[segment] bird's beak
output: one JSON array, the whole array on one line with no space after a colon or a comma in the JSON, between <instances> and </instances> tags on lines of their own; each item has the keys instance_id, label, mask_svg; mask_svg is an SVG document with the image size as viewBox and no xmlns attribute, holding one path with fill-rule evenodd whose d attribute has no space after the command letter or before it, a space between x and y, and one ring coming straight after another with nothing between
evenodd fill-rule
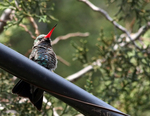
<instances>
[{"instance_id":1,"label":"bird's beak","mask_svg":"<svg viewBox=\"0 0 150 116\"><path fill-rule=\"evenodd\" d=\"M57 25L57 23L51 30L44 38L45 38L49 39L51 36L53 31Z\"/></svg>"}]
</instances>

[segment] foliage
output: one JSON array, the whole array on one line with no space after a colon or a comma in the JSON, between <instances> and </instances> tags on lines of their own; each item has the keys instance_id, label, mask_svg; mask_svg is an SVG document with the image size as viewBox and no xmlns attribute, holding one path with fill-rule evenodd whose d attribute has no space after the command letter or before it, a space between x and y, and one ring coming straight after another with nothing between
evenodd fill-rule
<instances>
[{"instance_id":1,"label":"foliage","mask_svg":"<svg viewBox=\"0 0 150 116\"><path fill-rule=\"evenodd\" d=\"M97 58L95 59L99 59L99 58L103 59L102 66L100 67L96 67L96 70L93 70L93 73L91 77L93 79L89 81L87 78L88 85L89 89L91 85L92 84L92 88L95 88L92 92L96 94L96 96L97 96L105 101L106 101L113 106L114 106L120 110L125 112L133 116L142 115L141 111L145 111L150 105L149 101L150 95L149 87L150 85L150 61L149 52L141 52L144 51L148 51L149 47L149 45L144 50L140 51L133 46L126 46L120 47L116 50L114 50L115 45L119 45L119 44L114 38L110 39L108 43L105 37L105 41L104 38L103 30L101 30L100 36L101 37L97 39L98 42L96 43L97 49L97 53L98 55L95 54ZM76 47L77 51L79 49L78 48L82 49L85 47ZM80 54L81 56L80 57L84 58L85 54ZM86 85L85 87L87 91L88 90ZM78 60L81 62L80 58ZM93 82L94 83L89 83L89 82Z\"/></svg>"},{"instance_id":2,"label":"foliage","mask_svg":"<svg viewBox=\"0 0 150 116\"><path fill-rule=\"evenodd\" d=\"M88 50L86 46L87 41L85 40L80 40L81 46L79 46L73 42L72 41L72 46L76 49L76 53L74 54L73 55L74 59L73 57L73 60L79 60L82 64L86 64L88 62L87 55Z\"/></svg>"},{"instance_id":3,"label":"foliage","mask_svg":"<svg viewBox=\"0 0 150 116\"><path fill-rule=\"evenodd\" d=\"M139 26L142 26L142 24L150 20L149 13L150 15L150 10L148 9L148 5L149 1L147 0L121 0L123 1L117 0L108 0L108 4L113 4L111 3L116 2L118 3L118 7L119 9L117 13L116 14L117 17L119 14L119 20L130 20L136 18L136 20Z\"/></svg>"},{"instance_id":4,"label":"foliage","mask_svg":"<svg viewBox=\"0 0 150 116\"><path fill-rule=\"evenodd\" d=\"M21 116L19 115L27 116L32 115L34 116L38 114L38 116L47 116L52 115L54 114L53 110L54 106L57 110L58 113L59 111L61 115L70 114L68 113L74 112L74 114L77 114L78 112L74 110L74 109L62 102L61 102L57 99L46 93L44 95L46 98L48 102L47 103L43 103L43 106L42 111L38 111L29 101L28 99L25 99L12 94L11 91L11 90L13 87L16 79L15 78L17 77L14 77L8 73L1 69L0 70L0 79L1 77L0 86L0 93L1 91L0 98L0 115L3 116L10 115ZM64 111L62 108L63 107L59 107L60 105L64 107ZM48 105L50 104L51 106Z\"/></svg>"},{"instance_id":5,"label":"foliage","mask_svg":"<svg viewBox=\"0 0 150 116\"><path fill-rule=\"evenodd\" d=\"M54 10L53 3L50 7L49 5L51 4L47 4L51 2L52 4L51 0L39 0L33 1L29 0L25 1L27 0L14 0L8 1L10 0L4 0L4 1L0 3L0 10L3 10L9 8L13 10L14 10L14 14L11 21L9 22L8 22L7 26L4 27L6 28L10 28L8 27L13 26L19 24L23 21L23 19L27 17L31 17L35 18L39 20L39 22L50 23L50 20L58 20L53 16L51 14L52 10Z\"/></svg>"},{"instance_id":6,"label":"foliage","mask_svg":"<svg viewBox=\"0 0 150 116\"><path fill-rule=\"evenodd\" d=\"M116 107L121 110L123 110L123 109L131 115L140 115L139 111L146 109L143 107L148 101L150 96L150 92L148 90L150 83L149 73L150 71L150 63L149 54L147 53L143 53L132 46L128 46L120 47L116 50L113 50L115 44L107 45L106 46L105 42L103 46L99 45L98 48L98 52L101 57L105 59L105 60L102 64L102 65L99 69L100 75L101 73L102 82L99 84L103 85L104 83L103 90L99 91L100 94L102 98L112 104L116 104ZM101 40L98 42L103 43ZM105 96L111 96L106 98ZM147 48L144 49L147 50ZM114 43L116 42L111 42Z\"/></svg>"},{"instance_id":7,"label":"foliage","mask_svg":"<svg viewBox=\"0 0 150 116\"><path fill-rule=\"evenodd\" d=\"M22 47L22 45L26 46L30 43L25 39L19 37L23 35L17 25L15 29L10 27L22 23L27 24L27 27L31 28L29 21L23 22L24 18L32 17L36 20L40 30L49 31L43 29L48 26L50 22L56 20L55 16L60 18L59 29L57 26L57 35L69 33L76 31L89 31L91 35L86 40L77 38L71 41L71 46L69 46L70 40L63 41L54 46L54 49L58 55L69 61L71 65L70 67L64 65L63 63L59 62L55 72L64 77L76 72L89 65L92 65L94 69L87 72L79 79L74 82L87 91L120 110L125 113L135 116L143 115L147 116L150 114L149 110L150 104L149 100L150 96L149 88L150 84L150 44L149 40L150 36L150 31L148 31L134 42L142 49L137 49L133 43L125 40L127 40L126 36L122 37L123 32L117 29L112 29L113 25L108 24L108 21L103 19L103 17L90 10L83 4L77 4L77 1L55 1L55 11L54 8L54 3L50 0L37 0L33 1L29 0L27 1L23 0L15 2L15 0L10 1L6 0L0 3L0 11L9 8L15 10L14 18L8 23L7 27L9 30L5 31L7 39L9 40L10 45L19 46L21 47L13 48L18 51L21 49L28 49ZM75 116L79 113L77 111L61 101L46 93L45 94L46 99L51 103L51 106L47 105L50 103L43 103L43 107L41 112L37 111L28 100L21 102L22 98L12 94L11 91L15 82L14 77L1 69L0 72L0 115L10 115L14 110L16 115L33 115L50 116L54 115L54 107L60 116ZM115 20L119 23L123 23L123 26L129 23L131 29L134 24L134 31L137 32L141 26L146 25L149 20L150 10L148 6L150 2L147 0L114 0L100 1L93 0L92 2L96 2L110 13L114 13ZM96 61L101 60L101 66L92 64ZM19 40L24 44L19 44ZM11 30L13 33L8 34ZM80 12L84 10L84 14ZM29 35L24 33L25 36ZM108 7L105 7L107 3ZM123 46L122 43L126 43Z\"/></svg>"}]
</instances>

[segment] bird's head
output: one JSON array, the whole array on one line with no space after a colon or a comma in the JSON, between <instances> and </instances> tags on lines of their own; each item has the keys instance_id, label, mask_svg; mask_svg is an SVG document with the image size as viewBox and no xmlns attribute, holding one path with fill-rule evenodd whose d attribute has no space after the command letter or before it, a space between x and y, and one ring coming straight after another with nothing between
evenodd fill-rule
<instances>
[{"instance_id":1,"label":"bird's head","mask_svg":"<svg viewBox=\"0 0 150 116\"><path fill-rule=\"evenodd\" d=\"M42 34L37 37L34 41L34 46L36 46L40 44L41 43L46 43L50 44L51 47L51 41L50 37L51 37L53 31L57 25L58 24L56 24L47 35Z\"/></svg>"}]
</instances>

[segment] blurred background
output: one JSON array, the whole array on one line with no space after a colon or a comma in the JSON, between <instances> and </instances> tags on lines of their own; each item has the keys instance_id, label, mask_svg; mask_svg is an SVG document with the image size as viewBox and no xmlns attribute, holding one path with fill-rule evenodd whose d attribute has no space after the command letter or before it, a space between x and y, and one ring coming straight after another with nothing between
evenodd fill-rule
<instances>
[{"instance_id":1,"label":"blurred background","mask_svg":"<svg viewBox=\"0 0 150 116\"><path fill-rule=\"evenodd\" d=\"M92 0L91 3L107 12L102 12L100 11L96 12L83 1L81 0L70 0L66 1L52 0L39 0L35 1L27 0L0 0L0 12L1 16L0 21L0 42L20 53L28 57L32 48L34 39L40 34L47 34L55 24L58 24L53 33L51 38L53 42L57 39L60 39L56 44L53 44L53 48L58 58L58 65L55 73L65 78L74 74L88 66L92 66L92 68L81 75L78 75L76 79L70 81L77 85L123 112L133 116L142 116L140 115L149 116L150 114L149 108L150 106L150 46L150 0L122 0L124 1L116 0ZM46 99L52 104L44 103L42 112L37 111L28 100L21 102L22 98L12 94L11 90L13 86L17 81L15 77L0 69L0 115L3 116L13 114L17 116L22 115L26 116L27 115L56 116L55 112L61 116L76 116L80 114L79 112L62 102L48 94L45 94ZM110 16L112 20L106 19L106 16ZM70 37L66 37L67 33L71 35ZM66 40L61 40L62 36ZM129 36L126 34L130 33Z\"/></svg>"}]
</instances>

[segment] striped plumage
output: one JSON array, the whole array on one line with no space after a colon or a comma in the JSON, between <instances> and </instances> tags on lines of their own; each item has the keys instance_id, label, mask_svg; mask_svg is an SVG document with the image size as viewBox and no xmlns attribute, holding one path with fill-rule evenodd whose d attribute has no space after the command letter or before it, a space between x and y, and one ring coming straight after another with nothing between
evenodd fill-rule
<instances>
[{"instance_id":1,"label":"striped plumage","mask_svg":"<svg viewBox=\"0 0 150 116\"><path fill-rule=\"evenodd\" d=\"M29 59L30 59L41 65L46 68L52 71L53 70L57 67L57 61L56 56L53 50L51 45L51 41L50 37L55 27L47 34L49 35L40 35L35 39L31 54L30 53ZM12 92L19 95L20 96L24 97L29 98L29 99L38 110L41 110L42 106L43 97L43 93L44 91L24 81L20 80L14 87L12 90Z\"/></svg>"}]
</instances>

